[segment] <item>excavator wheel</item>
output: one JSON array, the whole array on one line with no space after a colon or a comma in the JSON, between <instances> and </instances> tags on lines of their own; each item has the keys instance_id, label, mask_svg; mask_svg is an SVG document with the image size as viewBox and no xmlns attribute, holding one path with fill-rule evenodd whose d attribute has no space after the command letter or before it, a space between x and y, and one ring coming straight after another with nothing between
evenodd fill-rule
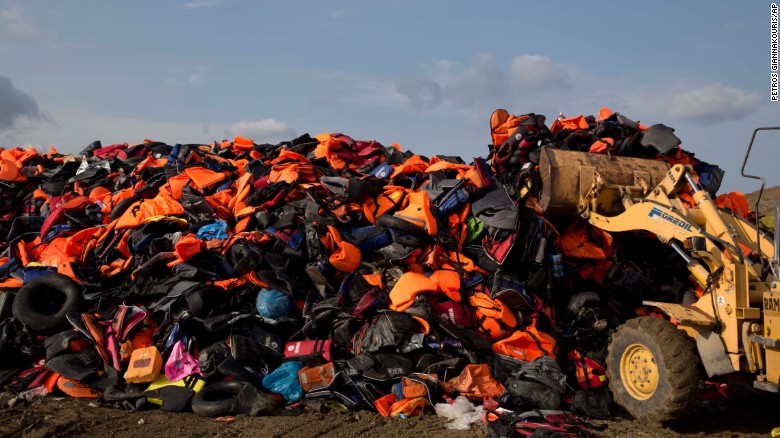
<instances>
[{"instance_id":1,"label":"excavator wheel","mask_svg":"<svg viewBox=\"0 0 780 438\"><path fill-rule=\"evenodd\" d=\"M685 333L664 319L653 317L641 317L628 321L617 329L608 348L607 363L607 373L610 389L616 402L637 419L661 422L672 421L685 417L693 409L699 389L700 377L697 357L694 351L694 346Z\"/></svg>"}]
</instances>

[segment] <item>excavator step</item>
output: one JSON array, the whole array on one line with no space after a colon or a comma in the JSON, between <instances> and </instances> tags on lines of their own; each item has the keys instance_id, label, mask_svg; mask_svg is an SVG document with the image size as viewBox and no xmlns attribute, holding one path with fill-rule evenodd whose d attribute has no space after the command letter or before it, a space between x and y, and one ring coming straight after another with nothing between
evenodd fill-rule
<instances>
[{"instance_id":1,"label":"excavator step","mask_svg":"<svg viewBox=\"0 0 780 438\"><path fill-rule=\"evenodd\" d=\"M765 391L769 392L778 393L780 392L780 385L775 384L767 381L759 381L757 380L753 382L754 388Z\"/></svg>"},{"instance_id":2,"label":"excavator step","mask_svg":"<svg viewBox=\"0 0 780 438\"><path fill-rule=\"evenodd\" d=\"M755 334L750 335L750 340L755 343L767 346L767 347L776 348L780 347L780 339L774 339L759 335Z\"/></svg>"}]
</instances>

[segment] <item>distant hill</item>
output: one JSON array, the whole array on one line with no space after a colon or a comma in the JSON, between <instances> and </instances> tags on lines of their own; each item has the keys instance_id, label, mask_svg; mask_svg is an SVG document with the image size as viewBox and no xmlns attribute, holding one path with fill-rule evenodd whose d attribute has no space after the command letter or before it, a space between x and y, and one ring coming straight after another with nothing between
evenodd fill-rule
<instances>
[{"instance_id":1,"label":"distant hill","mask_svg":"<svg viewBox=\"0 0 780 438\"><path fill-rule=\"evenodd\" d=\"M780 186L773 186L765 189L761 198L761 202L758 211L766 215L772 215L774 207L776 204L778 198L780 198ZM753 209L758 195L758 191L745 195L748 201L750 208Z\"/></svg>"}]
</instances>

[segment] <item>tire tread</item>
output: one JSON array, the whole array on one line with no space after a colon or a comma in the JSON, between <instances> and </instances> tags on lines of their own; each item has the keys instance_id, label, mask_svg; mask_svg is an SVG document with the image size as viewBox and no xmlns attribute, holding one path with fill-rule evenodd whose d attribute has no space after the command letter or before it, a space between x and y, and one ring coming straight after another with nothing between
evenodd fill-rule
<instances>
[{"instance_id":1,"label":"tire tread","mask_svg":"<svg viewBox=\"0 0 780 438\"><path fill-rule=\"evenodd\" d=\"M699 390L700 374L697 366L698 360L693 344L684 332L664 319L653 317L640 317L628 321L617 329L608 348L607 373L610 389L618 403L637 419L657 421L661 422L678 420L686 416L695 406L696 396ZM666 369L668 388L660 385L651 399L646 401L636 401L623 387L619 367L622 351L617 351L620 347L637 343L648 344L641 340L649 336L659 353L656 358L659 369L662 367ZM652 345L646 345L652 350Z\"/></svg>"}]
</instances>

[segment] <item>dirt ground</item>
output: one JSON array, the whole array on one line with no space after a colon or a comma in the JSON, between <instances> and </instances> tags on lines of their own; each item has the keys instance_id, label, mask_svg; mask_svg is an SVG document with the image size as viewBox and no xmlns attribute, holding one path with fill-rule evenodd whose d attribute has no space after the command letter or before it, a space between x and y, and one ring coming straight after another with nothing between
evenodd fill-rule
<instances>
[{"instance_id":1,"label":"dirt ground","mask_svg":"<svg viewBox=\"0 0 780 438\"><path fill-rule=\"evenodd\" d=\"M483 428L474 428L468 431L452 431L444 428L445 421L433 414L407 419L385 418L372 412L326 413L307 413L261 417L236 416L232 422L222 422L188 413L170 413L158 410L149 410L130 412L112 408L98 407L94 402L65 398L46 397L32 402L0 410L0 437L46 437L59 436L129 437L140 438L208 437L236 437L243 436L285 438L324 437L352 438L365 437L431 438L440 437L463 438L484 437L487 431Z\"/></svg>"},{"instance_id":2,"label":"dirt ground","mask_svg":"<svg viewBox=\"0 0 780 438\"><path fill-rule=\"evenodd\" d=\"M631 420L619 420L604 422L595 422L608 426L600 432L600 436L611 438L623 437L632 438L658 437L663 438L686 437L731 438L748 438L769 437L773 428L780 426L780 405L776 404L759 408L749 409L732 404L709 410L702 410L676 425L664 426L657 424L649 424Z\"/></svg>"},{"instance_id":3,"label":"dirt ground","mask_svg":"<svg viewBox=\"0 0 780 438\"><path fill-rule=\"evenodd\" d=\"M485 426L475 426L469 431L457 431L445 429L445 421L433 415L405 419L385 418L370 412L330 413L305 413L263 417L236 416L233 421L222 422L188 413L169 413L158 410L132 412L97 406L94 402L65 398L47 397L0 410L0 437L55 437L78 436L147 438L200 437L234 437L242 436L300 438L319 437L355 438L359 437L406 438L464 438L485 437L487 432ZM619 419L596 423L608 426L598 434L605 437L677 437L700 436L723 438L768 437L772 428L780 426L780 405L775 404L759 409L748 410L737 406L722 406L713 410L701 411L680 424L670 427Z\"/></svg>"}]
</instances>

